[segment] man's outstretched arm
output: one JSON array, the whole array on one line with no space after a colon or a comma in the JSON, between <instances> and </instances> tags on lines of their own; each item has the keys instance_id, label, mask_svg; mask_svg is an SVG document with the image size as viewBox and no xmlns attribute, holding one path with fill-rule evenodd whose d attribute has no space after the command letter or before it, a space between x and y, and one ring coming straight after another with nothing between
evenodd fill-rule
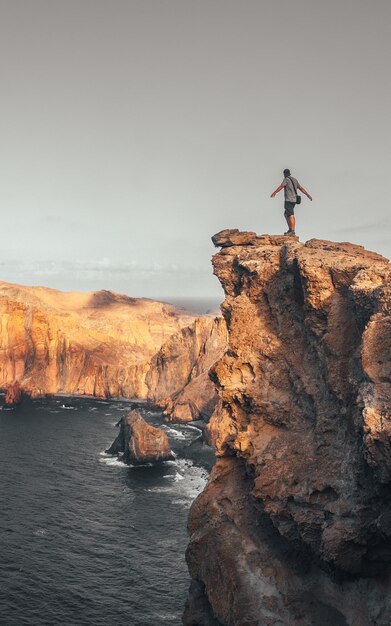
<instances>
[{"instance_id":1,"label":"man's outstretched arm","mask_svg":"<svg viewBox=\"0 0 391 626\"><path fill-rule=\"evenodd\" d=\"M274 198L277 193L283 189L285 185L281 184L271 195L271 196L269 197Z\"/></svg>"},{"instance_id":2,"label":"man's outstretched arm","mask_svg":"<svg viewBox=\"0 0 391 626\"><path fill-rule=\"evenodd\" d=\"M302 193L304 193L312 202L312 197L303 187L299 185L298 188Z\"/></svg>"}]
</instances>

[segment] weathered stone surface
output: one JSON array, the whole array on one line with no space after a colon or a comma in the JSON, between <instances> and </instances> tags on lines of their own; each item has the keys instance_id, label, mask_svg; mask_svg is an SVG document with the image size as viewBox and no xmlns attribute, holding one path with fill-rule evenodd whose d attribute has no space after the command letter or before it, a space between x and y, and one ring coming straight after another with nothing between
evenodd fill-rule
<instances>
[{"instance_id":1,"label":"weathered stone surface","mask_svg":"<svg viewBox=\"0 0 391 626\"><path fill-rule=\"evenodd\" d=\"M283 245L287 240L286 236L280 235L258 235L254 232L239 231L238 229L227 229L222 231L221 231L212 237L212 241L216 247L222 247L222 248L239 246L274 245ZM293 237L289 236L290 240L298 241L298 237Z\"/></svg>"},{"instance_id":2,"label":"weathered stone surface","mask_svg":"<svg viewBox=\"0 0 391 626\"><path fill-rule=\"evenodd\" d=\"M20 382L22 389L34 396L50 393L83 394L101 397L147 397L148 391L145 380L150 360L167 338L194 321L194 316L167 304L142 299L138 300L110 292L84 293L66 293L42 287L26 287L0 282L0 387L4 389L16 380Z\"/></svg>"},{"instance_id":3,"label":"weathered stone surface","mask_svg":"<svg viewBox=\"0 0 391 626\"><path fill-rule=\"evenodd\" d=\"M339 624L388 626L391 622L391 414L391 363L390 268L386 259L359 246L312 240L305 245L289 239L251 238L245 245L237 245L238 236L224 235L223 250L213 257L214 270L227 293L223 308L229 334L228 349L210 373L218 389L222 405L221 411L215 411L207 428L220 457L207 487L191 508L189 524L191 539L187 557L192 577L204 586L215 616L223 625L283 625L301 626ZM235 244L227 248L228 236Z\"/></svg>"},{"instance_id":4,"label":"weathered stone surface","mask_svg":"<svg viewBox=\"0 0 391 626\"><path fill-rule=\"evenodd\" d=\"M18 381L8 386L5 396L4 404L7 406L15 406L21 404L22 400L22 391L20 385Z\"/></svg>"},{"instance_id":5,"label":"weathered stone surface","mask_svg":"<svg viewBox=\"0 0 391 626\"><path fill-rule=\"evenodd\" d=\"M151 362L151 366L146 377L146 384L150 390L149 398L162 406L167 417L167 421L186 422L198 419L208 420L216 406L217 396L213 383L209 379L208 373L213 364L224 354L227 343L227 335L225 322L222 317L202 317L195 320L193 324L183 329L174 335L165 342Z\"/></svg>"},{"instance_id":6,"label":"weathered stone surface","mask_svg":"<svg viewBox=\"0 0 391 626\"><path fill-rule=\"evenodd\" d=\"M217 621L213 614L210 604L207 599L203 585L192 579L189 591L188 598L186 602L183 623L187 626L221 626L220 622Z\"/></svg>"},{"instance_id":7,"label":"weathered stone surface","mask_svg":"<svg viewBox=\"0 0 391 626\"><path fill-rule=\"evenodd\" d=\"M120 421L120 431L117 438L107 452L111 454L116 454L123 453L123 460L128 463L135 464L155 463L173 459L173 455L171 451L166 433L160 428L155 427L147 423L138 411L133 410L125 417Z\"/></svg>"}]
</instances>

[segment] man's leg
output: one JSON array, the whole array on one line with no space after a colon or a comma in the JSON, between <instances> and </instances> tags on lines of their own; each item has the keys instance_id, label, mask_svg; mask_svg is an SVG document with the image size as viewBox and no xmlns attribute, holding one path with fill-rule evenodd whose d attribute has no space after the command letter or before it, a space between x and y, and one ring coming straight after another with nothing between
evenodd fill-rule
<instances>
[{"instance_id":1,"label":"man's leg","mask_svg":"<svg viewBox=\"0 0 391 626\"><path fill-rule=\"evenodd\" d=\"M295 224L294 209L295 203L287 202L286 200L285 205L285 210L284 214L289 230L286 234L290 233L295 231Z\"/></svg>"}]
</instances>

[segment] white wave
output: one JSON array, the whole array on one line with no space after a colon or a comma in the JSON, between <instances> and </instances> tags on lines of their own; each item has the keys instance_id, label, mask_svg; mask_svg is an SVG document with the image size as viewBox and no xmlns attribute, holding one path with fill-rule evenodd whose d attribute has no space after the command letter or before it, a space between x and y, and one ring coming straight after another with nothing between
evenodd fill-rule
<instances>
[{"instance_id":1,"label":"white wave","mask_svg":"<svg viewBox=\"0 0 391 626\"><path fill-rule=\"evenodd\" d=\"M48 530L44 528L38 528L33 531L33 535L41 537L46 535L48 534Z\"/></svg>"},{"instance_id":2,"label":"white wave","mask_svg":"<svg viewBox=\"0 0 391 626\"><path fill-rule=\"evenodd\" d=\"M67 410L75 410L76 408L76 407L69 405L62 404L59 408Z\"/></svg>"},{"instance_id":3,"label":"white wave","mask_svg":"<svg viewBox=\"0 0 391 626\"><path fill-rule=\"evenodd\" d=\"M155 492L169 492L172 496L172 504L189 508L191 504L194 500L204 488L207 482L208 472L187 459L178 459L175 461L168 462L176 467L175 473L167 474L163 475L163 478L167 479L167 487L154 487L146 489L146 491Z\"/></svg>"},{"instance_id":4,"label":"white wave","mask_svg":"<svg viewBox=\"0 0 391 626\"><path fill-rule=\"evenodd\" d=\"M117 457L107 453L108 452L102 451L104 452L99 452L100 460L99 458L100 463L105 463L105 465L109 465L109 467L128 467L126 464Z\"/></svg>"},{"instance_id":5,"label":"white wave","mask_svg":"<svg viewBox=\"0 0 391 626\"><path fill-rule=\"evenodd\" d=\"M207 482L208 474L206 470L197 466L192 462L186 459L178 459L177 464L177 468L178 470L175 476L175 490L178 496L175 501L183 501L186 499L186 503L193 501L204 488Z\"/></svg>"},{"instance_id":6,"label":"white wave","mask_svg":"<svg viewBox=\"0 0 391 626\"><path fill-rule=\"evenodd\" d=\"M186 439L186 435L180 430L171 427L165 426L163 425L164 430L169 434L171 435L177 439L185 440Z\"/></svg>"},{"instance_id":7,"label":"white wave","mask_svg":"<svg viewBox=\"0 0 391 626\"><path fill-rule=\"evenodd\" d=\"M101 456L100 461L110 467L116 467L127 468L128 466L122 461L116 457L112 457L112 456L107 455L105 456Z\"/></svg>"},{"instance_id":8,"label":"white wave","mask_svg":"<svg viewBox=\"0 0 391 626\"><path fill-rule=\"evenodd\" d=\"M177 465L179 469L181 469L183 473L190 471L205 473L207 472L195 464L192 460L184 458L178 458L176 461L176 465Z\"/></svg>"},{"instance_id":9,"label":"white wave","mask_svg":"<svg viewBox=\"0 0 391 626\"><path fill-rule=\"evenodd\" d=\"M182 498L177 498L172 500L172 504L176 505L183 506L186 508L190 508L190 507L192 503L193 499L189 498L185 499L187 498L180 499Z\"/></svg>"},{"instance_id":10,"label":"white wave","mask_svg":"<svg viewBox=\"0 0 391 626\"><path fill-rule=\"evenodd\" d=\"M201 434L202 432L202 431L199 427L191 425L192 424L187 424L183 425L184 428L192 430L196 430L197 432Z\"/></svg>"},{"instance_id":11,"label":"white wave","mask_svg":"<svg viewBox=\"0 0 391 626\"><path fill-rule=\"evenodd\" d=\"M154 614L149 614L145 616L145 619L148 619L148 623L153 624L159 624L162 622L179 623L180 618L181 617L176 614L172 613L152 613Z\"/></svg>"},{"instance_id":12,"label":"white wave","mask_svg":"<svg viewBox=\"0 0 391 626\"><path fill-rule=\"evenodd\" d=\"M144 620L148 620L147 624L160 624L163 622L169 622L170 624L179 623L180 621L180 616L176 614L172 613L151 613L145 615Z\"/></svg>"}]
</instances>

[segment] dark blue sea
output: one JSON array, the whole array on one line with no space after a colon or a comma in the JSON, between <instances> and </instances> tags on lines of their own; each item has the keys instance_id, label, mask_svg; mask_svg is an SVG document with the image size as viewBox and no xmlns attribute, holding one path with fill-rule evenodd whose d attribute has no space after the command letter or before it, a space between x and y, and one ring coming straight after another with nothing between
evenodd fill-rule
<instances>
[{"instance_id":1,"label":"dark blue sea","mask_svg":"<svg viewBox=\"0 0 391 626\"><path fill-rule=\"evenodd\" d=\"M186 457L186 446L200 433L192 426L165 426L177 459L155 467L129 467L104 453L117 434L116 422L135 405L130 402L107 402L78 398L57 398L52 400L34 401L16 409L0 411L0 626L106 625L156 626L170 624L179 626L189 583L189 577L184 557L187 542L186 525L189 505L205 484L207 472ZM143 416L153 424L162 424L161 412L143 406Z\"/></svg>"}]
</instances>

